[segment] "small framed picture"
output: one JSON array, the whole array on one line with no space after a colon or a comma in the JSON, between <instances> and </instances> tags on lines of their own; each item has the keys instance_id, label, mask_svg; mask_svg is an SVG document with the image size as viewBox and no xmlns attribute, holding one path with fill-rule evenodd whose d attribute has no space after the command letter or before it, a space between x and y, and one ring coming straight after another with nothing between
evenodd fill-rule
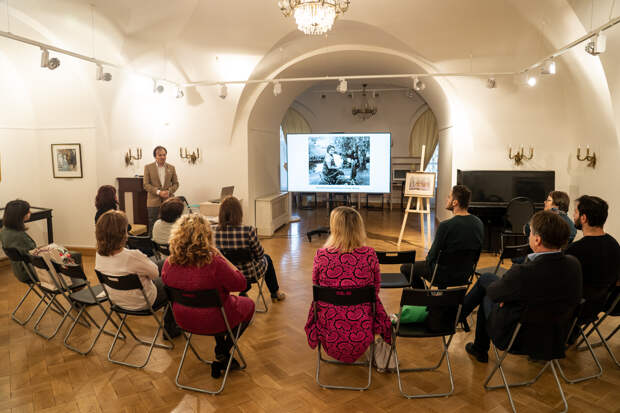
<instances>
[{"instance_id":1,"label":"small framed picture","mask_svg":"<svg viewBox=\"0 0 620 413\"><path fill-rule=\"evenodd\" d=\"M434 196L435 182L435 173L429 172L411 172L406 174L405 196L426 197L431 198Z\"/></svg>"},{"instance_id":2,"label":"small framed picture","mask_svg":"<svg viewBox=\"0 0 620 413\"><path fill-rule=\"evenodd\" d=\"M82 178L83 176L82 167L81 144L78 143L74 144L51 144L53 175L54 178Z\"/></svg>"}]
</instances>

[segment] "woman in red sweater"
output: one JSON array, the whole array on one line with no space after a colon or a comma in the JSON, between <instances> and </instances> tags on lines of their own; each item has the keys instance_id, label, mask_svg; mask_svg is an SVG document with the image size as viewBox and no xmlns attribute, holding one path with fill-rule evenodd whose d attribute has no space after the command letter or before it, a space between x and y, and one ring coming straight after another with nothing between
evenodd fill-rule
<instances>
[{"instance_id":1,"label":"woman in red sweater","mask_svg":"<svg viewBox=\"0 0 620 413\"><path fill-rule=\"evenodd\" d=\"M190 214L179 219L172 231L169 244L171 254L164 264L162 271L162 281L168 286L187 291L218 289L228 321L233 331L242 322L242 333L252 319L254 312L254 302L249 298L232 295L228 292L243 291L246 287L246 277L213 246L213 233L206 219L196 214ZM226 331L226 326L219 308L190 308L174 302L173 313L178 325L185 330L199 334L212 334ZM215 379L221 375L233 344L232 338L227 335L217 336L215 349L216 361L212 365L212 375ZM231 367L238 367L239 363L234 358Z\"/></svg>"}]
</instances>

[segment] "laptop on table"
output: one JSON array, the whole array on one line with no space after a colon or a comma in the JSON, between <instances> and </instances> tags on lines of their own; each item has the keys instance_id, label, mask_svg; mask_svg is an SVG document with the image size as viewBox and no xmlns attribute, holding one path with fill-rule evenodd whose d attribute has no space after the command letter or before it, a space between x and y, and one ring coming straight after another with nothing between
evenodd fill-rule
<instances>
[{"instance_id":1,"label":"laptop on table","mask_svg":"<svg viewBox=\"0 0 620 413\"><path fill-rule=\"evenodd\" d=\"M209 200L209 202L215 203L219 203L224 199L229 196L232 196L234 191L234 186L225 186L227 187L222 187L221 192L220 198L216 199Z\"/></svg>"}]
</instances>

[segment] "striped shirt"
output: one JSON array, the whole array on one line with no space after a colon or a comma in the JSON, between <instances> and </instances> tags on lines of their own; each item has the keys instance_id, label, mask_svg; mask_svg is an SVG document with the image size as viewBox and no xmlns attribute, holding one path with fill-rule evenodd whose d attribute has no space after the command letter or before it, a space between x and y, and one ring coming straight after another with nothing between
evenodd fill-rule
<instances>
[{"instance_id":1,"label":"striped shirt","mask_svg":"<svg viewBox=\"0 0 620 413\"><path fill-rule=\"evenodd\" d=\"M253 259L252 263L247 263L237 266L240 271L248 278L252 276L252 266L254 266L259 278L263 276L266 271L267 265L267 261L264 255L264 251L257 237L256 228L249 226L239 225L241 226L228 226L223 229L218 226L215 229L215 243L217 248L221 250L228 249L237 249L248 248Z\"/></svg>"}]
</instances>

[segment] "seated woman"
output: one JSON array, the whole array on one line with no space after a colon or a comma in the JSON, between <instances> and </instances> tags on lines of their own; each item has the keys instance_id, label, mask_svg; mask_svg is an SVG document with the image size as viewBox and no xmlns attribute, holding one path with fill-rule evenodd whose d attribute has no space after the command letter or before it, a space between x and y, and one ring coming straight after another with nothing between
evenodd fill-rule
<instances>
[{"instance_id":1,"label":"seated woman","mask_svg":"<svg viewBox=\"0 0 620 413\"><path fill-rule=\"evenodd\" d=\"M107 275L122 276L133 274L138 274L149 303L154 307L168 300L163 283L159 276L157 265L139 250L132 250L124 248L127 240L127 226L128 222L125 214L121 211L111 210L102 215L97 221L96 232L97 250L95 260L95 269ZM105 286L111 301L118 306L130 310L142 310L148 308L141 291L135 290L126 291L113 289ZM164 327L169 336L173 338L181 334L171 311L166 311L164 318Z\"/></svg>"},{"instance_id":2,"label":"seated woman","mask_svg":"<svg viewBox=\"0 0 620 413\"><path fill-rule=\"evenodd\" d=\"M26 232L25 222L30 218L30 206L28 202L23 200L14 200L7 203L4 210L3 221L3 227L0 233L0 242L4 248L15 248L24 253L36 248L36 243ZM17 262L12 262L12 269L17 279L22 282L30 282L31 280L27 272L21 264Z\"/></svg>"},{"instance_id":3,"label":"seated woman","mask_svg":"<svg viewBox=\"0 0 620 413\"><path fill-rule=\"evenodd\" d=\"M242 209L241 204L237 198L231 196L224 199L221 203L219 213L219 224L216 229L215 236L215 244L218 249L234 249L249 248L253 258L253 262L239 267L239 270L243 272L247 278L251 277L253 267L256 271L258 278L264 276L268 288L273 302L281 301L285 299L285 294L279 291L279 287L275 270L273 263L269 255L265 254L256 234L256 228L242 225ZM247 288L242 294L243 296L251 287L249 284Z\"/></svg>"},{"instance_id":4,"label":"seated woman","mask_svg":"<svg viewBox=\"0 0 620 413\"><path fill-rule=\"evenodd\" d=\"M249 298L230 295L230 291L241 291L247 287L244 275L225 258L219 252L213 245L213 235L210 225L202 215L192 214L181 217L172 232L169 245L171 254L164 264L162 278L167 286L187 291L218 289L229 324L232 331L241 323L242 333L254 316L254 302ZM183 329L200 334L213 334L227 331L227 329L219 308L189 308L173 302L173 309L176 320ZM215 350L216 360L212 365L211 377L218 378L226 365L233 343L232 338L226 335L215 336L216 344ZM234 358L231 366L239 368L239 363Z\"/></svg>"},{"instance_id":5,"label":"seated woman","mask_svg":"<svg viewBox=\"0 0 620 413\"><path fill-rule=\"evenodd\" d=\"M119 201L118 202L117 192L115 187L110 185L103 185L98 189L97 194L95 200L95 205L97 210L95 216L95 225L101 215L110 210L117 210ZM127 231L131 231L131 226L129 223Z\"/></svg>"},{"instance_id":6,"label":"seated woman","mask_svg":"<svg viewBox=\"0 0 620 413\"><path fill-rule=\"evenodd\" d=\"M170 236L173 226L176 221L182 214L184 210L184 203L178 198L170 198L163 202L160 208L160 218L155 222L153 226L151 239L158 244L163 245L168 245Z\"/></svg>"},{"instance_id":7,"label":"seated woman","mask_svg":"<svg viewBox=\"0 0 620 413\"><path fill-rule=\"evenodd\" d=\"M374 339L374 334L381 334L387 343L391 343L391 323L379 298L380 282L380 269L378 259L374 249L365 245L366 235L363 220L357 211L349 207L338 207L331 212L330 219L331 233L323 248L318 249L314 259L312 278L314 285L331 287L354 288L374 285L376 293L376 310L374 322L371 318L371 304L364 304L349 306L337 306L318 302L318 316L315 322L313 309L311 305L305 329L310 347L315 348L320 342L328 355L342 362L351 363L361 357ZM347 316L347 314L361 312L361 316L353 318ZM370 332L368 326L373 321L374 331ZM353 336L364 338L352 340Z\"/></svg>"}]
</instances>

